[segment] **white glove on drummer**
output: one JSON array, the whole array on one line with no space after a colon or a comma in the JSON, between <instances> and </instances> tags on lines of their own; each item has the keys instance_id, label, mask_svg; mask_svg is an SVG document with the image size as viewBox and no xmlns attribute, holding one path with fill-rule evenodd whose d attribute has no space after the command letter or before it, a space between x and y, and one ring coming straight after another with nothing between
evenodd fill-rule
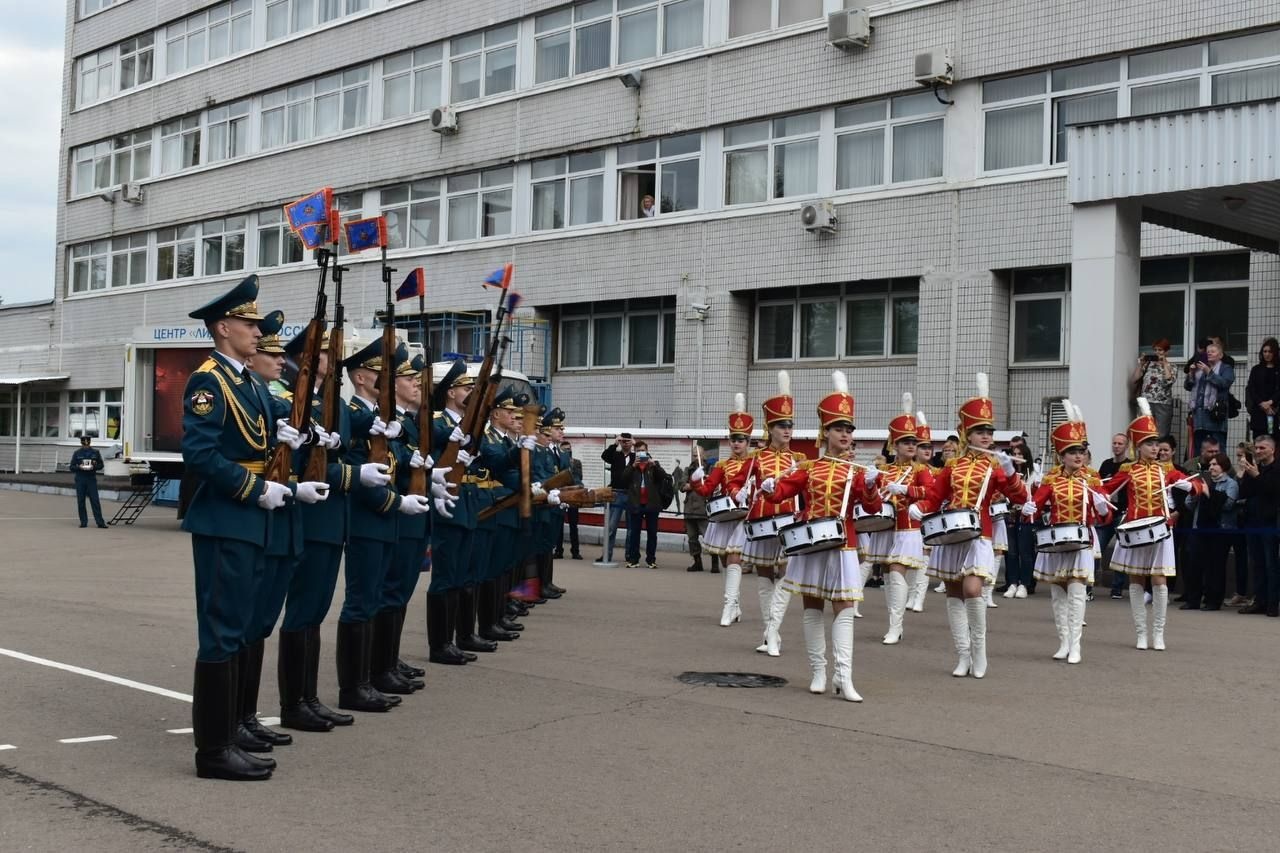
<instances>
[{"instance_id":1,"label":"white glove on drummer","mask_svg":"<svg viewBox=\"0 0 1280 853\"><path fill-rule=\"evenodd\" d=\"M547 503L551 506L558 506L561 504L560 495L560 489L554 489L547 494Z\"/></svg>"},{"instance_id":2,"label":"white glove on drummer","mask_svg":"<svg viewBox=\"0 0 1280 853\"><path fill-rule=\"evenodd\" d=\"M278 419L276 423L277 428L276 435L276 442L286 444L293 449L298 449L304 444L305 440L299 430L291 426L286 419Z\"/></svg>"},{"instance_id":3,"label":"white glove on drummer","mask_svg":"<svg viewBox=\"0 0 1280 853\"><path fill-rule=\"evenodd\" d=\"M735 501L739 504L745 504L750 497L750 490L745 486L733 495Z\"/></svg>"},{"instance_id":4,"label":"white glove on drummer","mask_svg":"<svg viewBox=\"0 0 1280 853\"><path fill-rule=\"evenodd\" d=\"M415 450L412 455L409 462L410 467L416 469L426 468L431 469L435 462L428 456L424 457L419 451Z\"/></svg>"},{"instance_id":5,"label":"white glove on drummer","mask_svg":"<svg viewBox=\"0 0 1280 853\"><path fill-rule=\"evenodd\" d=\"M908 515L911 520L918 522L923 518L924 514L918 505L912 504L908 509Z\"/></svg>"},{"instance_id":6,"label":"white glove on drummer","mask_svg":"<svg viewBox=\"0 0 1280 853\"><path fill-rule=\"evenodd\" d=\"M307 504L316 504L327 499L329 487L328 483L313 481L304 481L298 483L295 496L298 501Z\"/></svg>"},{"instance_id":7,"label":"white glove on drummer","mask_svg":"<svg viewBox=\"0 0 1280 853\"><path fill-rule=\"evenodd\" d=\"M1012 458L1008 454L1001 451L998 451L993 454L999 464L1002 471L1006 477L1011 477L1015 475L1016 471Z\"/></svg>"},{"instance_id":8,"label":"white glove on drummer","mask_svg":"<svg viewBox=\"0 0 1280 853\"><path fill-rule=\"evenodd\" d=\"M1100 515L1107 513L1111 507L1110 503L1103 494L1094 492L1092 496L1092 501L1095 511Z\"/></svg>"},{"instance_id":9,"label":"white glove on drummer","mask_svg":"<svg viewBox=\"0 0 1280 853\"><path fill-rule=\"evenodd\" d=\"M430 504L426 498L420 495L407 494L402 496L401 501L398 508L399 512L407 516L414 516L426 513L430 508Z\"/></svg>"},{"instance_id":10,"label":"white glove on drummer","mask_svg":"<svg viewBox=\"0 0 1280 853\"><path fill-rule=\"evenodd\" d=\"M704 478L705 475L702 467L698 467L690 476L690 482L695 483L701 482Z\"/></svg>"},{"instance_id":11,"label":"white glove on drummer","mask_svg":"<svg viewBox=\"0 0 1280 853\"><path fill-rule=\"evenodd\" d=\"M865 469L864 472L864 479L865 483L868 487L873 486L879 477L881 472L873 466Z\"/></svg>"},{"instance_id":12,"label":"white glove on drummer","mask_svg":"<svg viewBox=\"0 0 1280 853\"><path fill-rule=\"evenodd\" d=\"M451 432L449 438L449 442L458 444L461 447L466 447L470 442L470 436L463 433L459 427L455 426Z\"/></svg>"},{"instance_id":13,"label":"white glove on drummer","mask_svg":"<svg viewBox=\"0 0 1280 853\"><path fill-rule=\"evenodd\" d=\"M390 481L389 469L387 465L379 463L365 463L360 466L359 479L362 486L369 487L378 487L387 485Z\"/></svg>"},{"instance_id":14,"label":"white glove on drummer","mask_svg":"<svg viewBox=\"0 0 1280 853\"><path fill-rule=\"evenodd\" d=\"M1032 501L1028 501L1022 505L1022 510L1021 508L1022 515L1029 519L1034 518L1037 512L1037 507L1036 503Z\"/></svg>"},{"instance_id":15,"label":"white glove on drummer","mask_svg":"<svg viewBox=\"0 0 1280 853\"><path fill-rule=\"evenodd\" d=\"M767 494L773 494L776 486L776 479L770 476L760 483L760 490Z\"/></svg>"},{"instance_id":16,"label":"white glove on drummer","mask_svg":"<svg viewBox=\"0 0 1280 853\"><path fill-rule=\"evenodd\" d=\"M459 448L457 455L457 461L465 467L470 466L475 459L475 457L466 451Z\"/></svg>"},{"instance_id":17,"label":"white glove on drummer","mask_svg":"<svg viewBox=\"0 0 1280 853\"><path fill-rule=\"evenodd\" d=\"M519 446L521 450L527 450L532 451L537 448L537 439L533 436L527 435L521 437L519 440Z\"/></svg>"},{"instance_id":18,"label":"white glove on drummer","mask_svg":"<svg viewBox=\"0 0 1280 853\"><path fill-rule=\"evenodd\" d=\"M1180 490L1186 492L1192 491L1194 487L1192 480L1188 479L1183 479L1172 484L1172 487Z\"/></svg>"},{"instance_id":19,"label":"white glove on drummer","mask_svg":"<svg viewBox=\"0 0 1280 853\"><path fill-rule=\"evenodd\" d=\"M431 482L438 484L442 484L446 482L448 473L452 470L451 465L450 467L432 468L431 473Z\"/></svg>"},{"instance_id":20,"label":"white glove on drummer","mask_svg":"<svg viewBox=\"0 0 1280 853\"><path fill-rule=\"evenodd\" d=\"M908 487L901 483L894 482L889 484L885 487L891 495L902 496L906 495L908 491Z\"/></svg>"},{"instance_id":21,"label":"white glove on drummer","mask_svg":"<svg viewBox=\"0 0 1280 853\"><path fill-rule=\"evenodd\" d=\"M272 510L282 507L292 496L292 492L287 486L271 481L266 481L264 490L257 500L257 504L263 509Z\"/></svg>"}]
</instances>

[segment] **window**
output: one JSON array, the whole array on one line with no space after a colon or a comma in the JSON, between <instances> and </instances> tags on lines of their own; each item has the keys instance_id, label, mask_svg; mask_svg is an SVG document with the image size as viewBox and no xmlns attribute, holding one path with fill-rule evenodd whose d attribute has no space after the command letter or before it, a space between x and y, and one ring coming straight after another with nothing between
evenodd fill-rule
<instances>
[{"instance_id":1,"label":"window","mask_svg":"<svg viewBox=\"0 0 1280 853\"><path fill-rule=\"evenodd\" d=\"M1070 280L1068 267L1015 270L1011 274L1012 303L1011 308L1012 335L1011 344L1011 364L1065 364L1068 358L1067 351Z\"/></svg>"},{"instance_id":2,"label":"window","mask_svg":"<svg viewBox=\"0 0 1280 853\"><path fill-rule=\"evenodd\" d=\"M81 17L84 17L107 8L123 0L80 0L79 4Z\"/></svg>"},{"instance_id":3,"label":"window","mask_svg":"<svg viewBox=\"0 0 1280 853\"><path fill-rule=\"evenodd\" d=\"M111 275L111 288L143 284L147 282L147 259L148 237L145 232L126 236L112 238L110 259Z\"/></svg>"},{"instance_id":4,"label":"window","mask_svg":"<svg viewBox=\"0 0 1280 853\"><path fill-rule=\"evenodd\" d=\"M11 437L16 434L16 391L11 388L0 388L0 436Z\"/></svg>"},{"instance_id":5,"label":"window","mask_svg":"<svg viewBox=\"0 0 1280 853\"><path fill-rule=\"evenodd\" d=\"M512 185L514 178L514 168L506 167L483 172L449 177L447 181L447 240L454 241L511 234Z\"/></svg>"},{"instance_id":6,"label":"window","mask_svg":"<svg viewBox=\"0 0 1280 853\"><path fill-rule=\"evenodd\" d=\"M216 162L237 157L248 153L248 142L250 102L246 101L210 109L206 115L206 162Z\"/></svg>"},{"instance_id":7,"label":"window","mask_svg":"<svg viewBox=\"0 0 1280 853\"><path fill-rule=\"evenodd\" d=\"M267 16L266 37L268 42L312 27L315 23L315 10L316 0L267 0L266 9Z\"/></svg>"},{"instance_id":8,"label":"window","mask_svg":"<svg viewBox=\"0 0 1280 853\"><path fill-rule=\"evenodd\" d=\"M120 90L123 91L152 81L154 72L154 37L152 33L146 33L125 41L119 45L120 76Z\"/></svg>"},{"instance_id":9,"label":"window","mask_svg":"<svg viewBox=\"0 0 1280 853\"><path fill-rule=\"evenodd\" d=\"M1182 358L1190 356L1191 342L1212 336L1221 337L1228 353L1247 354L1248 348L1250 255L1246 252L1174 257L1144 258L1141 265L1141 289L1139 297L1139 341L1144 348L1163 336L1171 341L1170 356Z\"/></svg>"},{"instance_id":10,"label":"window","mask_svg":"<svg viewBox=\"0 0 1280 853\"><path fill-rule=\"evenodd\" d=\"M314 114L314 137L321 137L363 126L368 123L369 68L365 66L330 75L317 79L314 84L315 99Z\"/></svg>"},{"instance_id":11,"label":"window","mask_svg":"<svg viewBox=\"0 0 1280 853\"><path fill-rule=\"evenodd\" d=\"M28 391L23 396L22 404L23 436L34 438L57 438L60 434L60 394L56 391Z\"/></svg>"},{"instance_id":12,"label":"window","mask_svg":"<svg viewBox=\"0 0 1280 853\"><path fill-rule=\"evenodd\" d=\"M440 241L440 179L429 179L380 191L380 210L387 220L389 248L396 249L409 247L414 248L437 245Z\"/></svg>"},{"instance_id":13,"label":"window","mask_svg":"<svg viewBox=\"0 0 1280 853\"><path fill-rule=\"evenodd\" d=\"M535 83L541 83L606 68L612 64L612 38L614 19L614 0L583 0L570 7L535 17Z\"/></svg>"},{"instance_id":14,"label":"window","mask_svg":"<svg viewBox=\"0 0 1280 853\"><path fill-rule=\"evenodd\" d=\"M95 102L111 95L113 91L114 77L114 59L117 51L114 47L83 56L78 61L77 104L81 106Z\"/></svg>"},{"instance_id":15,"label":"window","mask_svg":"<svg viewBox=\"0 0 1280 853\"><path fill-rule=\"evenodd\" d=\"M732 126L724 130L725 164L725 203L729 205L763 201L791 196L812 194L817 192L819 113L807 113L782 118Z\"/></svg>"},{"instance_id":16,"label":"window","mask_svg":"<svg viewBox=\"0 0 1280 853\"><path fill-rule=\"evenodd\" d=\"M199 115L194 115L162 124L161 129L161 174L169 174L200 164L200 122Z\"/></svg>"},{"instance_id":17,"label":"window","mask_svg":"<svg viewBox=\"0 0 1280 853\"><path fill-rule=\"evenodd\" d=\"M394 119L414 113L429 112L442 104L442 46L438 44L403 53L387 58L383 63L383 94L382 115L383 119Z\"/></svg>"},{"instance_id":18,"label":"window","mask_svg":"<svg viewBox=\"0 0 1280 853\"><path fill-rule=\"evenodd\" d=\"M918 343L918 325L919 287L917 279L874 280L796 288L779 288L760 291L756 298L756 361L789 361L803 359L848 359L916 355Z\"/></svg>"},{"instance_id":19,"label":"window","mask_svg":"<svg viewBox=\"0 0 1280 853\"><path fill-rule=\"evenodd\" d=\"M823 0L729 0L729 37L734 38L792 24L819 19L823 14Z\"/></svg>"},{"instance_id":20,"label":"window","mask_svg":"<svg viewBox=\"0 0 1280 853\"><path fill-rule=\"evenodd\" d=\"M452 39L450 43L451 69L451 101L455 103L515 90L515 83L518 25L514 23L492 28L483 32Z\"/></svg>"},{"instance_id":21,"label":"window","mask_svg":"<svg viewBox=\"0 0 1280 853\"><path fill-rule=\"evenodd\" d=\"M258 212L257 220L257 265L260 269L301 262L305 259L302 244L284 220L282 209L277 207Z\"/></svg>"},{"instance_id":22,"label":"window","mask_svg":"<svg viewBox=\"0 0 1280 853\"><path fill-rule=\"evenodd\" d=\"M604 154L601 150L535 161L532 164L532 230L538 231L603 222Z\"/></svg>"},{"instance_id":23,"label":"window","mask_svg":"<svg viewBox=\"0 0 1280 853\"><path fill-rule=\"evenodd\" d=\"M252 47L252 14L253 0L234 0L212 7L208 12L208 59L212 61L247 50Z\"/></svg>"},{"instance_id":24,"label":"window","mask_svg":"<svg viewBox=\"0 0 1280 853\"><path fill-rule=\"evenodd\" d=\"M96 438L118 439L120 432L122 405L122 389L68 391L68 433L70 437L88 436Z\"/></svg>"},{"instance_id":25,"label":"window","mask_svg":"<svg viewBox=\"0 0 1280 853\"><path fill-rule=\"evenodd\" d=\"M78 245L71 248L70 293L74 294L146 283L147 278L147 255L148 233L138 233Z\"/></svg>"},{"instance_id":26,"label":"window","mask_svg":"<svg viewBox=\"0 0 1280 853\"><path fill-rule=\"evenodd\" d=\"M575 304L563 306L560 321L560 369L636 367L655 367L675 363L675 297L664 297Z\"/></svg>"},{"instance_id":27,"label":"window","mask_svg":"<svg viewBox=\"0 0 1280 853\"><path fill-rule=\"evenodd\" d=\"M655 140L625 144L618 147L618 219L629 220L700 208L700 168L702 141L701 134L695 133Z\"/></svg>"},{"instance_id":28,"label":"window","mask_svg":"<svg viewBox=\"0 0 1280 853\"><path fill-rule=\"evenodd\" d=\"M235 216L204 222L202 226L203 263L202 274L206 276L217 275L228 272L241 271L245 270L245 242L246 216Z\"/></svg>"},{"instance_id":29,"label":"window","mask_svg":"<svg viewBox=\"0 0 1280 853\"><path fill-rule=\"evenodd\" d=\"M702 46L704 42L703 25L703 0L617 0L618 24L617 62L623 64L650 58L660 54Z\"/></svg>"},{"instance_id":30,"label":"window","mask_svg":"<svg viewBox=\"0 0 1280 853\"><path fill-rule=\"evenodd\" d=\"M196 273L195 268L197 227L193 224L179 227L159 229L156 233L156 260L156 281L165 281L193 277Z\"/></svg>"},{"instance_id":31,"label":"window","mask_svg":"<svg viewBox=\"0 0 1280 853\"><path fill-rule=\"evenodd\" d=\"M943 112L945 108L930 92L844 106L836 108L836 184L838 189L855 189L886 184L886 175L894 183L941 178L943 171Z\"/></svg>"},{"instance_id":32,"label":"window","mask_svg":"<svg viewBox=\"0 0 1280 853\"><path fill-rule=\"evenodd\" d=\"M294 142L303 141L310 138L312 121L311 114L314 85L310 82L275 91L262 96L260 146L265 150Z\"/></svg>"},{"instance_id":33,"label":"window","mask_svg":"<svg viewBox=\"0 0 1280 853\"><path fill-rule=\"evenodd\" d=\"M318 17L321 24L345 15L368 9L370 4L370 0L319 0Z\"/></svg>"},{"instance_id":34,"label":"window","mask_svg":"<svg viewBox=\"0 0 1280 853\"><path fill-rule=\"evenodd\" d=\"M172 22L165 26L166 52L166 75L172 75L203 64L208 60L208 12L200 12L185 19Z\"/></svg>"},{"instance_id":35,"label":"window","mask_svg":"<svg viewBox=\"0 0 1280 853\"><path fill-rule=\"evenodd\" d=\"M95 144L83 146L74 150L73 156L74 164L74 194L83 194L113 186L112 177L112 142L104 141Z\"/></svg>"},{"instance_id":36,"label":"window","mask_svg":"<svg viewBox=\"0 0 1280 853\"><path fill-rule=\"evenodd\" d=\"M79 293L105 289L108 283L109 255L109 240L100 240L72 247L72 293Z\"/></svg>"}]
</instances>

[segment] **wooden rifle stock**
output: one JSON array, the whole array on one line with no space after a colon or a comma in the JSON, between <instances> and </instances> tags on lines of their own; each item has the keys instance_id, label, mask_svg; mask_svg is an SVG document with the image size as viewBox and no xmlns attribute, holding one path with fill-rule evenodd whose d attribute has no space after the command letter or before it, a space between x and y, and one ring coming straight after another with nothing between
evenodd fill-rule
<instances>
[{"instance_id":1,"label":"wooden rifle stock","mask_svg":"<svg viewBox=\"0 0 1280 853\"><path fill-rule=\"evenodd\" d=\"M522 499L522 495L517 492L500 500L480 511L478 515L478 520L487 520L507 509L518 507ZM561 471L546 480L543 484L543 488L548 492L557 489L564 489L573 483L571 471ZM538 503L545 502L545 498L539 500L535 499L531 502Z\"/></svg>"},{"instance_id":2,"label":"wooden rifle stock","mask_svg":"<svg viewBox=\"0 0 1280 853\"><path fill-rule=\"evenodd\" d=\"M317 252L317 261L320 266L320 276L317 294L315 312L306 330L302 355L299 363L290 413L288 420L289 425L301 433L309 432L311 419L311 391L317 371L325 328L327 307L325 285L329 259L327 251L322 249ZM278 443L273 450L265 473L269 481L287 485L293 473L293 449L285 443ZM316 478L307 477L312 469L308 464L303 471L303 480L324 480L323 476Z\"/></svg>"},{"instance_id":3,"label":"wooden rifle stock","mask_svg":"<svg viewBox=\"0 0 1280 853\"><path fill-rule=\"evenodd\" d=\"M389 425L394 418L394 398L396 337L393 317L388 317L382 333L382 358L378 382L378 417L385 423ZM370 436L370 450L369 461L388 464L389 456L389 445L385 435Z\"/></svg>"},{"instance_id":4,"label":"wooden rifle stock","mask_svg":"<svg viewBox=\"0 0 1280 853\"><path fill-rule=\"evenodd\" d=\"M531 471L532 451L522 447L520 451L520 475L519 510L521 519L529 519L532 514L532 478ZM522 437L529 437L534 435L537 429L540 406L534 405L526 405L523 411Z\"/></svg>"},{"instance_id":5,"label":"wooden rifle stock","mask_svg":"<svg viewBox=\"0 0 1280 853\"><path fill-rule=\"evenodd\" d=\"M330 433L340 429L339 404L340 375L344 344L343 335L344 313L341 301L341 267L334 267L334 278L337 289L333 325L329 333L327 371L320 388L320 426ZM322 480L326 479L329 452L326 448L312 447L307 462L307 480Z\"/></svg>"},{"instance_id":6,"label":"wooden rifle stock","mask_svg":"<svg viewBox=\"0 0 1280 853\"><path fill-rule=\"evenodd\" d=\"M432 415L430 399L433 385L430 359L424 357L426 363L419 376L421 397L417 413L417 421L419 432L419 451L423 456L430 457L432 450ZM412 470L410 477L410 493L423 496L427 496L428 482L428 469L422 468Z\"/></svg>"}]
</instances>

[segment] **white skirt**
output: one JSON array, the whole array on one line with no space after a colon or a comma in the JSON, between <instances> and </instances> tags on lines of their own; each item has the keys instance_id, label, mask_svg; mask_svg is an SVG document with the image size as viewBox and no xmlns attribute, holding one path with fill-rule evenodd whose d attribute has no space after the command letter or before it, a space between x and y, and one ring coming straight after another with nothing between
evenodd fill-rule
<instances>
[{"instance_id":1,"label":"white skirt","mask_svg":"<svg viewBox=\"0 0 1280 853\"><path fill-rule=\"evenodd\" d=\"M977 576L988 582L995 582L995 558L991 541L982 536L966 542L948 545L934 545L928 555L928 575L932 578L945 581L956 581L966 576Z\"/></svg>"},{"instance_id":2,"label":"white skirt","mask_svg":"<svg viewBox=\"0 0 1280 853\"><path fill-rule=\"evenodd\" d=\"M1095 556L1090 548L1080 550L1054 553L1043 552L1037 554L1033 573L1036 580L1044 582L1055 583L1077 581L1089 584L1094 583Z\"/></svg>"},{"instance_id":3,"label":"white skirt","mask_svg":"<svg viewBox=\"0 0 1280 853\"><path fill-rule=\"evenodd\" d=\"M1096 528L1091 527L1090 530L1092 545L1091 551L1096 561L1101 560L1102 556L1100 542Z\"/></svg>"},{"instance_id":4,"label":"white skirt","mask_svg":"<svg viewBox=\"0 0 1280 853\"><path fill-rule=\"evenodd\" d=\"M837 548L814 553L792 556L787 563L786 575L782 581L783 590L794 595L805 595L833 601L859 601L863 600L862 575L858 551L854 548Z\"/></svg>"},{"instance_id":5,"label":"white skirt","mask_svg":"<svg viewBox=\"0 0 1280 853\"><path fill-rule=\"evenodd\" d=\"M730 522L709 522L706 533L702 537L701 543L704 550L714 555L720 556L729 553L741 553L745 543L745 530L740 520Z\"/></svg>"},{"instance_id":6,"label":"white skirt","mask_svg":"<svg viewBox=\"0 0 1280 853\"><path fill-rule=\"evenodd\" d=\"M1004 519L994 519L992 522L992 529L991 546L993 551L998 554L1002 554L1008 552L1008 533L1006 523Z\"/></svg>"},{"instance_id":7,"label":"white skirt","mask_svg":"<svg viewBox=\"0 0 1280 853\"><path fill-rule=\"evenodd\" d=\"M887 563L894 544L895 531L890 530L858 534L858 549L862 561L872 563Z\"/></svg>"},{"instance_id":8,"label":"white skirt","mask_svg":"<svg viewBox=\"0 0 1280 853\"><path fill-rule=\"evenodd\" d=\"M742 563L745 568L760 569L758 568L773 569L786 565L788 559L781 549L781 540L775 536L766 539L754 540L746 540L742 550L743 556Z\"/></svg>"},{"instance_id":9,"label":"white skirt","mask_svg":"<svg viewBox=\"0 0 1280 853\"><path fill-rule=\"evenodd\" d=\"M917 529L895 531L889 554L883 561L889 564L898 564L910 569L926 569L928 559L924 549L921 531Z\"/></svg>"},{"instance_id":10,"label":"white skirt","mask_svg":"<svg viewBox=\"0 0 1280 853\"><path fill-rule=\"evenodd\" d=\"M1172 577L1176 576L1176 561L1174 539L1171 535L1160 541L1135 548L1126 547L1117 541L1110 564L1113 571L1120 571L1132 576L1157 576Z\"/></svg>"}]
</instances>

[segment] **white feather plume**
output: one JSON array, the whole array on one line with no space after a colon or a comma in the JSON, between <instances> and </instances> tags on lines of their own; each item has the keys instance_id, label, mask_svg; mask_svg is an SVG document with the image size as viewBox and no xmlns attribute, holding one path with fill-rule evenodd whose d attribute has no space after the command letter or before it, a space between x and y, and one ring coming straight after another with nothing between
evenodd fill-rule
<instances>
[{"instance_id":1,"label":"white feather plume","mask_svg":"<svg viewBox=\"0 0 1280 853\"><path fill-rule=\"evenodd\" d=\"M791 385L789 373L785 370L779 370L777 375L778 391L780 396L791 396Z\"/></svg>"},{"instance_id":2,"label":"white feather plume","mask_svg":"<svg viewBox=\"0 0 1280 853\"><path fill-rule=\"evenodd\" d=\"M1150 404L1146 397L1139 396L1136 400L1137 405L1140 415L1147 417L1151 417L1152 415Z\"/></svg>"},{"instance_id":3,"label":"white feather plume","mask_svg":"<svg viewBox=\"0 0 1280 853\"><path fill-rule=\"evenodd\" d=\"M846 375L843 371L836 370L832 372L832 379L834 391L842 393L848 393L848 383Z\"/></svg>"},{"instance_id":4,"label":"white feather plume","mask_svg":"<svg viewBox=\"0 0 1280 853\"><path fill-rule=\"evenodd\" d=\"M1086 422L1080 407L1073 404L1073 408L1074 414L1073 420L1080 423Z\"/></svg>"},{"instance_id":5,"label":"white feather plume","mask_svg":"<svg viewBox=\"0 0 1280 853\"><path fill-rule=\"evenodd\" d=\"M1065 398L1061 401L1068 423L1076 420L1073 404L1069 398Z\"/></svg>"},{"instance_id":6,"label":"white feather plume","mask_svg":"<svg viewBox=\"0 0 1280 853\"><path fill-rule=\"evenodd\" d=\"M746 399L744 393L739 392L734 394L734 412L744 412L746 409Z\"/></svg>"},{"instance_id":7,"label":"white feather plume","mask_svg":"<svg viewBox=\"0 0 1280 853\"><path fill-rule=\"evenodd\" d=\"M911 415L913 409L914 401L912 393L908 391L902 394L902 399L903 413L907 415Z\"/></svg>"},{"instance_id":8,"label":"white feather plume","mask_svg":"<svg viewBox=\"0 0 1280 853\"><path fill-rule=\"evenodd\" d=\"M918 426L928 426L928 423L926 419L925 414L921 411L916 411L916 422Z\"/></svg>"},{"instance_id":9,"label":"white feather plume","mask_svg":"<svg viewBox=\"0 0 1280 853\"><path fill-rule=\"evenodd\" d=\"M989 383L988 374L980 372L976 374L975 381L976 379L977 397L985 398L990 396Z\"/></svg>"}]
</instances>

